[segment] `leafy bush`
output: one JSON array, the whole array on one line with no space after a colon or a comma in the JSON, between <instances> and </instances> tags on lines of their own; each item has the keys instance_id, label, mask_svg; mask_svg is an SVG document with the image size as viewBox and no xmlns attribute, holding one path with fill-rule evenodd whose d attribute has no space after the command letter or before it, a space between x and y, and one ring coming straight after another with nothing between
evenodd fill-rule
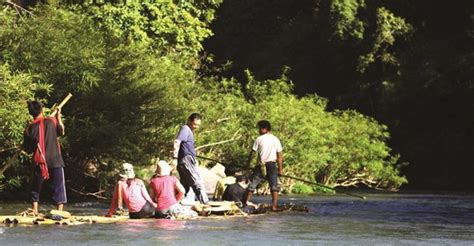
<instances>
[{"instance_id":1,"label":"leafy bush","mask_svg":"<svg viewBox=\"0 0 474 246\"><path fill-rule=\"evenodd\" d=\"M292 193L299 194L310 194L314 193L314 191L311 186L306 185L304 184L298 183L294 185L293 186Z\"/></svg>"}]
</instances>

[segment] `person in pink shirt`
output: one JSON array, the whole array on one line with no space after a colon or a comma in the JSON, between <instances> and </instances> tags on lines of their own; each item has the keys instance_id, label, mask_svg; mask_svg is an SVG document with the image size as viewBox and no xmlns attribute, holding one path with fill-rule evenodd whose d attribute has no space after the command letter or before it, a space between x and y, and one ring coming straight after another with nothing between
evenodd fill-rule
<instances>
[{"instance_id":1,"label":"person in pink shirt","mask_svg":"<svg viewBox=\"0 0 474 246\"><path fill-rule=\"evenodd\" d=\"M123 210L123 203L125 203L128 209L130 219L138 219L142 218L153 217L155 209L158 206L153 201L150 196L143 181L135 177L135 174L133 170L133 165L128 163L123 163L122 170L119 175L121 179L116 183L111 206L107 214L110 218L114 214L117 209Z\"/></svg>"},{"instance_id":2,"label":"person in pink shirt","mask_svg":"<svg viewBox=\"0 0 474 246\"><path fill-rule=\"evenodd\" d=\"M159 161L155 174L150 183L151 189L151 197L156 201L157 205L155 213L156 217L161 218L185 218L194 217L198 214L189 207L185 207L179 204L179 201L182 199L185 192L185 188L183 186L175 176L170 176L172 168L170 166L167 162L162 160L163 161Z\"/></svg>"}]
</instances>

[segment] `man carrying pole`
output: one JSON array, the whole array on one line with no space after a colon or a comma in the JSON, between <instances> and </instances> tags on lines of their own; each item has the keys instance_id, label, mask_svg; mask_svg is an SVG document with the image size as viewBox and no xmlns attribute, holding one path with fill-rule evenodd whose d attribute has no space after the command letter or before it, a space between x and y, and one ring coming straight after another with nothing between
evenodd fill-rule
<instances>
[{"instance_id":1,"label":"man carrying pole","mask_svg":"<svg viewBox=\"0 0 474 246\"><path fill-rule=\"evenodd\" d=\"M244 197L243 204L245 205L250 199L257 186L266 178L270 186L272 197L272 211L278 211L278 193L280 190L278 184L278 176L282 176L283 166L282 168L283 159L282 146L279 139L271 133L271 125L269 121L265 120L261 120L257 124L260 136L255 141L248 158L248 165L249 165L255 153L258 152L258 164L254 169L250 179L246 194Z\"/></svg>"},{"instance_id":2,"label":"man carrying pole","mask_svg":"<svg viewBox=\"0 0 474 246\"><path fill-rule=\"evenodd\" d=\"M42 103L35 101L31 101L27 103L28 109L30 114L34 119L25 129L24 134L23 149L28 153L33 153L34 165L33 169L32 190L31 196L32 204L32 208L34 215L38 215L38 204L40 199L40 195L44 181L47 179L52 190L52 198L58 210L62 211L64 205L67 201L64 174L64 162L61 153L60 145L58 141L58 136L64 136L64 125L61 116L61 108L70 97L70 94L49 117L44 117L43 107Z\"/></svg>"}]
</instances>

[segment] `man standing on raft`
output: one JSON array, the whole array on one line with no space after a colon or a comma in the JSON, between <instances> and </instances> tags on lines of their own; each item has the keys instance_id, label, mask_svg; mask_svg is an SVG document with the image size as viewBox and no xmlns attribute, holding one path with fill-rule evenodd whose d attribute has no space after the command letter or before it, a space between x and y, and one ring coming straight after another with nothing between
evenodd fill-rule
<instances>
[{"instance_id":1,"label":"man standing on raft","mask_svg":"<svg viewBox=\"0 0 474 246\"><path fill-rule=\"evenodd\" d=\"M44 180L48 180L52 191L52 199L57 206L57 210L63 210L63 206L67 202L64 175L64 162L61 153L60 145L58 141L58 136L64 135L64 125L61 118L61 108L57 109L56 117L44 117L42 102L32 101L28 103L28 108L30 115L35 119L25 129L24 134L23 149L28 153L34 153L33 158L36 165L33 167L32 192L32 208L34 215L38 215L38 204Z\"/></svg>"},{"instance_id":2,"label":"man standing on raft","mask_svg":"<svg viewBox=\"0 0 474 246\"><path fill-rule=\"evenodd\" d=\"M270 121L262 120L257 123L260 136L255 141L248 158L248 166L256 152L258 153L258 163L253 172L250 178L250 182L247 188L247 192L244 198L243 203L244 207L250 199L257 186L266 178L270 186L272 197L272 211L278 211L278 193L280 190L278 184L278 176L282 176L282 167L283 159L282 146L279 139L271 133L271 126Z\"/></svg>"},{"instance_id":3,"label":"man standing on raft","mask_svg":"<svg viewBox=\"0 0 474 246\"><path fill-rule=\"evenodd\" d=\"M201 115L197 113L192 113L187 120L187 124L183 125L179 133L174 142L173 149L173 153L174 165L177 161L177 168L181 182L183 185L187 194L191 188L192 188L197 198L201 204L208 204L209 199L208 198L205 190L203 181L199 173L196 158L196 153L194 143L194 130L200 127L201 121Z\"/></svg>"}]
</instances>

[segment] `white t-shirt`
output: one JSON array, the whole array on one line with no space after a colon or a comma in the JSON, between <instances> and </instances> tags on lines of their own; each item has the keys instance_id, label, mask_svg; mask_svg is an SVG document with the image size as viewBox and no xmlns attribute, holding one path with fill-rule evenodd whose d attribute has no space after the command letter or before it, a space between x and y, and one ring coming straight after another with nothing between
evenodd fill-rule
<instances>
[{"instance_id":1,"label":"white t-shirt","mask_svg":"<svg viewBox=\"0 0 474 246\"><path fill-rule=\"evenodd\" d=\"M258 137L255 141L253 145L252 149L258 153L260 159L260 163L272 162L276 162L277 158L277 152L282 152L282 146L279 139L277 137L270 133L266 133Z\"/></svg>"}]
</instances>

